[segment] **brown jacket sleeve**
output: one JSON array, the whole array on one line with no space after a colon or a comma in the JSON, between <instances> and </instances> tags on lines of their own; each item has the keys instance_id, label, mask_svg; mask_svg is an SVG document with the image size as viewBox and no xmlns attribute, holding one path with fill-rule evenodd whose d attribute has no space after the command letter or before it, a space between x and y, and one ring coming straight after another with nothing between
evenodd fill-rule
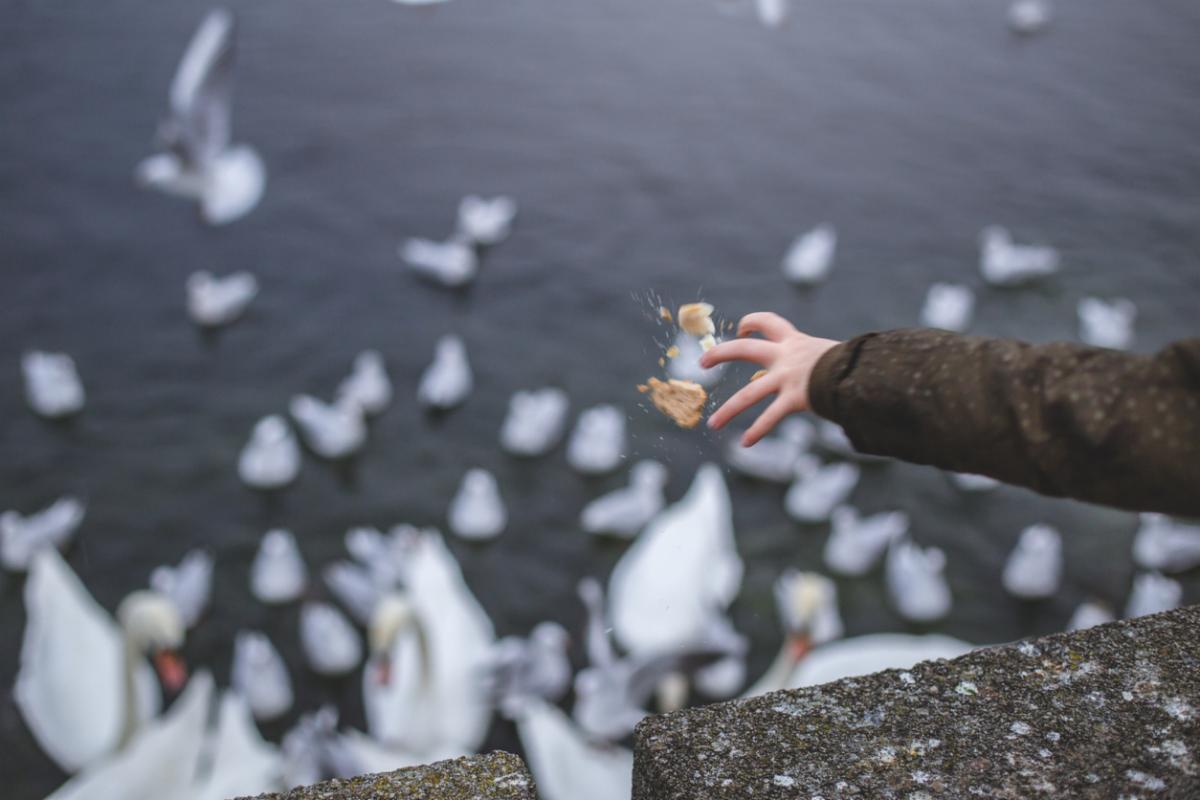
<instances>
[{"instance_id":1,"label":"brown jacket sleeve","mask_svg":"<svg viewBox=\"0 0 1200 800\"><path fill-rule=\"evenodd\" d=\"M1017 341L964 336L936 330L907 329L863 335L828 350L815 367L808 390L813 411L842 425L858 450L961 472L980 473L1050 495L1070 497L1122 508L1200 517L1200 339L1180 340L1151 357L1066 343L1032 345Z\"/></svg>"}]
</instances>

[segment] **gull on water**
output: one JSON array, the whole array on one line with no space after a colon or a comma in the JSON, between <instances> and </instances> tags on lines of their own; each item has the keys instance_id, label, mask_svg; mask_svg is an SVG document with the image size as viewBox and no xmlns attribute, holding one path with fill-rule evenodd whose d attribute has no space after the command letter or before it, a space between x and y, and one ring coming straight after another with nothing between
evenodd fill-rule
<instances>
[{"instance_id":1,"label":"gull on water","mask_svg":"<svg viewBox=\"0 0 1200 800\"><path fill-rule=\"evenodd\" d=\"M832 513L831 532L824 548L824 562L831 571L844 575L859 576L871 570L893 541L903 536L908 531L909 519L905 513L898 511L878 513L865 518L861 517L856 509L848 505L836 507Z\"/></svg>"},{"instance_id":2,"label":"gull on water","mask_svg":"<svg viewBox=\"0 0 1200 800\"><path fill-rule=\"evenodd\" d=\"M920 321L923 326L958 332L966 330L970 323L975 301L974 294L970 288L963 285L939 282L932 285L928 291L920 316Z\"/></svg>"},{"instance_id":3,"label":"gull on water","mask_svg":"<svg viewBox=\"0 0 1200 800\"><path fill-rule=\"evenodd\" d=\"M298 475L301 464L301 454L298 440L283 416L270 414L257 422L247 443L239 456L238 467L239 476L246 485L259 489L276 489L290 484Z\"/></svg>"},{"instance_id":4,"label":"gull on water","mask_svg":"<svg viewBox=\"0 0 1200 800\"><path fill-rule=\"evenodd\" d=\"M40 511L24 516L12 509L0 514L0 561L6 569L13 571L25 571L39 551L49 548L62 549L74 535L85 515L85 504L74 496L64 496Z\"/></svg>"},{"instance_id":5,"label":"gull on water","mask_svg":"<svg viewBox=\"0 0 1200 800\"><path fill-rule=\"evenodd\" d=\"M1048 26L1052 17L1050 3L1046 0L1014 0L1009 7L1008 16L1009 27L1015 33L1021 35L1032 35L1040 32Z\"/></svg>"},{"instance_id":6,"label":"gull on water","mask_svg":"<svg viewBox=\"0 0 1200 800\"><path fill-rule=\"evenodd\" d=\"M889 595L896 610L905 618L914 622L933 622L949 614L952 602L949 587L944 576L946 561L943 551L935 547L924 549L908 539L902 539L892 543L888 551L885 574Z\"/></svg>"},{"instance_id":7,"label":"gull on water","mask_svg":"<svg viewBox=\"0 0 1200 800\"><path fill-rule=\"evenodd\" d=\"M837 243L836 229L830 223L822 223L794 240L784 258L782 266L785 277L792 282L803 285L813 285L826 279L832 267Z\"/></svg>"},{"instance_id":8,"label":"gull on water","mask_svg":"<svg viewBox=\"0 0 1200 800\"><path fill-rule=\"evenodd\" d=\"M572 672L568 651L570 638L565 628L555 622L545 621L535 626L528 637L506 636L494 643L484 666L485 680L498 703L503 705L506 699L513 698L540 697L553 702L560 700L571 686Z\"/></svg>"},{"instance_id":9,"label":"gull on water","mask_svg":"<svg viewBox=\"0 0 1200 800\"><path fill-rule=\"evenodd\" d=\"M700 366L699 362L704 351L697 337L681 331L674 341L674 346L677 350L677 354L668 360L667 369L670 378L698 383L706 387L711 387L721 377L726 365L722 364L706 369Z\"/></svg>"},{"instance_id":10,"label":"gull on water","mask_svg":"<svg viewBox=\"0 0 1200 800\"><path fill-rule=\"evenodd\" d=\"M667 480L667 469L657 461L645 460L635 464L630 471L630 483L628 487L615 490L592 501L584 507L580 518L583 529L590 534L609 534L632 538L665 506L664 490Z\"/></svg>"},{"instance_id":11,"label":"gull on water","mask_svg":"<svg viewBox=\"0 0 1200 800\"><path fill-rule=\"evenodd\" d=\"M513 455L531 457L543 455L555 446L561 438L564 430L568 406L568 396L559 388L547 387L542 389L517 391L510 399L509 408L500 430L500 442L503 449Z\"/></svg>"},{"instance_id":12,"label":"gull on water","mask_svg":"<svg viewBox=\"0 0 1200 800\"><path fill-rule=\"evenodd\" d=\"M251 146L231 143L232 102L235 62L235 22L233 14L226 10L214 10L205 17L192 39L179 65L170 88L167 116L159 126L158 138L162 151L142 161L137 167L136 178L140 184L168 193L190 198L198 201L203 219L213 225L225 224L244 216L258 204L265 188L266 172L262 159Z\"/></svg>"},{"instance_id":13,"label":"gull on water","mask_svg":"<svg viewBox=\"0 0 1200 800\"><path fill-rule=\"evenodd\" d=\"M765 437L750 447L741 447L740 436L730 439L726 446L726 462L738 472L761 480L779 483L790 483L795 476L795 467L801 456L805 454L815 437L813 425L803 417L793 416L783 419L774 435Z\"/></svg>"},{"instance_id":14,"label":"gull on water","mask_svg":"<svg viewBox=\"0 0 1200 800\"><path fill-rule=\"evenodd\" d=\"M856 449L843 427L837 423L827 419L818 419L816 426L815 446L828 454L841 458L864 463L875 463L887 461L887 457L864 453Z\"/></svg>"},{"instance_id":15,"label":"gull on water","mask_svg":"<svg viewBox=\"0 0 1200 800\"><path fill-rule=\"evenodd\" d=\"M1137 312L1135 304L1128 299L1120 298L1108 301L1092 297L1088 297L1079 301L1077 308L1080 325L1080 338L1086 343L1093 346L1122 350L1128 349L1134 340L1134 328Z\"/></svg>"},{"instance_id":16,"label":"gull on water","mask_svg":"<svg viewBox=\"0 0 1200 800\"><path fill-rule=\"evenodd\" d=\"M189 315L196 324L206 327L225 326L240 317L258 293L257 279L251 272L241 271L218 277L207 271L199 271L190 275L187 281L187 306Z\"/></svg>"},{"instance_id":17,"label":"gull on water","mask_svg":"<svg viewBox=\"0 0 1200 800\"><path fill-rule=\"evenodd\" d=\"M1000 481L984 475L964 473L948 473L951 481L958 489L967 492L980 492L989 491L1000 485Z\"/></svg>"},{"instance_id":18,"label":"gull on water","mask_svg":"<svg viewBox=\"0 0 1200 800\"><path fill-rule=\"evenodd\" d=\"M193 549L186 554L177 566L159 565L151 572L149 583L151 588L170 599L177 609L188 628L194 627L206 609L210 600L214 559L211 554L201 549Z\"/></svg>"},{"instance_id":19,"label":"gull on water","mask_svg":"<svg viewBox=\"0 0 1200 800\"><path fill-rule=\"evenodd\" d=\"M1142 513L1141 523L1133 544L1133 557L1136 564L1144 569L1173 573L1188 570L1200 564L1200 525L1178 523L1166 515L1149 513Z\"/></svg>"},{"instance_id":20,"label":"gull on water","mask_svg":"<svg viewBox=\"0 0 1200 800\"><path fill-rule=\"evenodd\" d=\"M789 516L798 521L809 523L821 522L829 518L835 508L844 502L856 486L860 476L860 468L855 464L839 462L824 465L814 456L804 453L795 463L794 471L795 479L785 495L784 506Z\"/></svg>"},{"instance_id":21,"label":"gull on water","mask_svg":"<svg viewBox=\"0 0 1200 800\"><path fill-rule=\"evenodd\" d=\"M366 427L362 408L355 401L341 401L328 404L308 395L299 395L292 398L290 405L291 414L310 448L318 455L330 460L348 457L362 448L366 438Z\"/></svg>"},{"instance_id":22,"label":"gull on water","mask_svg":"<svg viewBox=\"0 0 1200 800\"><path fill-rule=\"evenodd\" d=\"M374 350L365 350L356 356L351 374L340 384L337 394L337 405L350 404L357 405L364 415L371 416L379 414L390 404L393 394L392 384L380 353Z\"/></svg>"},{"instance_id":23,"label":"gull on water","mask_svg":"<svg viewBox=\"0 0 1200 800\"><path fill-rule=\"evenodd\" d=\"M461 404L473 389L473 377L463 340L455 335L447 335L440 338L436 344L434 358L423 374L418 387L418 401L426 407L442 410L447 410Z\"/></svg>"},{"instance_id":24,"label":"gull on water","mask_svg":"<svg viewBox=\"0 0 1200 800\"><path fill-rule=\"evenodd\" d=\"M778 28L782 26L790 11L790 0L754 0L756 12L759 20L766 28Z\"/></svg>"},{"instance_id":25,"label":"gull on water","mask_svg":"<svg viewBox=\"0 0 1200 800\"><path fill-rule=\"evenodd\" d=\"M1182 588L1178 581L1166 577L1156 572L1145 572L1135 576L1131 593L1125 611L1125 618L1134 618L1177 608L1182 600Z\"/></svg>"},{"instance_id":26,"label":"gull on water","mask_svg":"<svg viewBox=\"0 0 1200 800\"><path fill-rule=\"evenodd\" d=\"M1057 593L1062 580L1063 560L1061 536L1055 528L1042 524L1036 524L1025 529L1007 560L1002 573L1002 582L1006 590L1013 596L1024 599L1042 599L1050 597Z\"/></svg>"},{"instance_id":27,"label":"gull on water","mask_svg":"<svg viewBox=\"0 0 1200 800\"><path fill-rule=\"evenodd\" d=\"M289 711L293 704L293 693L291 679L282 656L263 632L242 630L235 637L230 678L232 689L243 697L256 720L265 721L276 719Z\"/></svg>"},{"instance_id":28,"label":"gull on water","mask_svg":"<svg viewBox=\"0 0 1200 800\"><path fill-rule=\"evenodd\" d=\"M455 534L465 539L481 540L494 538L502 533L507 523L507 512L496 481L491 472L481 468L474 468L467 471L456 494L452 500L448 512L449 527Z\"/></svg>"},{"instance_id":29,"label":"gull on water","mask_svg":"<svg viewBox=\"0 0 1200 800\"><path fill-rule=\"evenodd\" d=\"M52 353L40 351L29 351L22 356L22 368L25 380L26 398L33 411L43 417L53 419L65 417L80 411L85 404L85 392L73 359L65 353Z\"/></svg>"},{"instance_id":30,"label":"gull on water","mask_svg":"<svg viewBox=\"0 0 1200 800\"><path fill-rule=\"evenodd\" d=\"M1111 622L1115 620L1112 610L1105 605L1094 601L1085 601L1078 606L1069 621L1066 630L1071 631L1082 630Z\"/></svg>"},{"instance_id":31,"label":"gull on water","mask_svg":"<svg viewBox=\"0 0 1200 800\"><path fill-rule=\"evenodd\" d=\"M252 562L250 574L251 590L255 597L263 603L280 604L291 602L299 598L307 586L307 569L292 532L282 529L273 529L264 534L259 548Z\"/></svg>"},{"instance_id":32,"label":"gull on water","mask_svg":"<svg viewBox=\"0 0 1200 800\"><path fill-rule=\"evenodd\" d=\"M511 197L499 196L487 199L474 195L468 195L460 201L457 218L457 232L459 237L478 246L491 246L504 240L511 233L511 225L517 214L517 205Z\"/></svg>"},{"instance_id":33,"label":"gull on water","mask_svg":"<svg viewBox=\"0 0 1200 800\"><path fill-rule=\"evenodd\" d=\"M1060 261L1058 251L1049 246L1021 245L1014 243L1009 232L1001 226L989 226L983 230L980 237L981 247L980 269L983 276L989 283L999 286L1013 286L1023 284L1057 272Z\"/></svg>"},{"instance_id":34,"label":"gull on water","mask_svg":"<svg viewBox=\"0 0 1200 800\"><path fill-rule=\"evenodd\" d=\"M399 255L415 272L422 276L449 287L460 287L473 280L478 270L478 256L470 242L456 236L444 241L438 241L422 238L409 238L400 246Z\"/></svg>"},{"instance_id":35,"label":"gull on water","mask_svg":"<svg viewBox=\"0 0 1200 800\"><path fill-rule=\"evenodd\" d=\"M624 453L626 422L624 413L619 407L609 404L602 404L583 410L567 444L567 461L575 470L586 475L598 475L613 471L620 465Z\"/></svg>"},{"instance_id":36,"label":"gull on water","mask_svg":"<svg viewBox=\"0 0 1200 800\"><path fill-rule=\"evenodd\" d=\"M331 604L322 602L308 602L301 607L300 624L300 638L305 654L312 669L319 674L329 676L346 675L358 667L362 660L363 654L361 638L349 620Z\"/></svg>"}]
</instances>

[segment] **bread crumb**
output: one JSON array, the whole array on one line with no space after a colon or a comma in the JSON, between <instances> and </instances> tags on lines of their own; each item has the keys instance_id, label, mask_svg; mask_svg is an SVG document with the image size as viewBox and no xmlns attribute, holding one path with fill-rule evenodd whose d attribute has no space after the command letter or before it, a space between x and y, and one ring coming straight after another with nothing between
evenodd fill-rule
<instances>
[{"instance_id":1,"label":"bread crumb","mask_svg":"<svg viewBox=\"0 0 1200 800\"><path fill-rule=\"evenodd\" d=\"M660 306L659 311L659 315L661 320L668 322L674 322L670 310L664 306Z\"/></svg>"},{"instance_id":2,"label":"bread crumb","mask_svg":"<svg viewBox=\"0 0 1200 800\"><path fill-rule=\"evenodd\" d=\"M684 305L679 308L678 314L679 326L686 332L697 337L715 334L715 326L711 318L714 307L707 303L699 302Z\"/></svg>"},{"instance_id":3,"label":"bread crumb","mask_svg":"<svg viewBox=\"0 0 1200 800\"><path fill-rule=\"evenodd\" d=\"M658 362L660 367L665 366L666 362L665 358L661 356L658 360Z\"/></svg>"},{"instance_id":4,"label":"bread crumb","mask_svg":"<svg viewBox=\"0 0 1200 800\"><path fill-rule=\"evenodd\" d=\"M750 381L754 381L759 379L763 377L768 374L768 370L764 369L760 369L753 374L750 378Z\"/></svg>"},{"instance_id":5,"label":"bread crumb","mask_svg":"<svg viewBox=\"0 0 1200 800\"><path fill-rule=\"evenodd\" d=\"M716 341L711 333L704 336L699 343L703 351L706 352L711 349L716 345Z\"/></svg>"},{"instance_id":6,"label":"bread crumb","mask_svg":"<svg viewBox=\"0 0 1200 800\"><path fill-rule=\"evenodd\" d=\"M707 391L700 385L693 382L674 379L665 382L651 376L648 381L648 385L638 385L638 391L644 393L649 392L653 403L660 412L669 417L679 426L686 429L695 428L701 420L703 408L707 400Z\"/></svg>"},{"instance_id":7,"label":"bread crumb","mask_svg":"<svg viewBox=\"0 0 1200 800\"><path fill-rule=\"evenodd\" d=\"M678 347L673 344L666 352L666 356L671 359L678 357L680 351Z\"/></svg>"}]
</instances>

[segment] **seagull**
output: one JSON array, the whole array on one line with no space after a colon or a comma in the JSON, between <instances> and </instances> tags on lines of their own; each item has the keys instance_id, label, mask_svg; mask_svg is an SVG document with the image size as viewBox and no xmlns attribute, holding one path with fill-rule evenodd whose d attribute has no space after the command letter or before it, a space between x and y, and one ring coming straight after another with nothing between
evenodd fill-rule
<instances>
[{"instance_id":1,"label":"seagull","mask_svg":"<svg viewBox=\"0 0 1200 800\"><path fill-rule=\"evenodd\" d=\"M1086 601L1077 607L1070 620L1066 630L1071 631L1082 630L1114 621L1115 617L1112 612L1106 605L1092 601Z\"/></svg>"},{"instance_id":2,"label":"seagull","mask_svg":"<svg viewBox=\"0 0 1200 800\"><path fill-rule=\"evenodd\" d=\"M585 506L581 514L581 525L586 532L593 534L611 534L632 539L666 505L663 491L667 481L666 468L657 461L645 460L634 465L630 474L630 485L602 496Z\"/></svg>"},{"instance_id":3,"label":"seagull","mask_svg":"<svg viewBox=\"0 0 1200 800\"><path fill-rule=\"evenodd\" d=\"M929 290L921 314L920 321L923 326L958 332L964 331L970 323L975 301L974 295L970 288L962 285L938 282L932 285Z\"/></svg>"},{"instance_id":4,"label":"seagull","mask_svg":"<svg viewBox=\"0 0 1200 800\"><path fill-rule=\"evenodd\" d=\"M815 434L812 424L801 417L793 416L780 422L777 435L765 437L750 447L741 447L739 437L730 440L726 448L726 461L736 470L746 475L766 481L788 484L795 476L795 465L812 443Z\"/></svg>"},{"instance_id":5,"label":"seagull","mask_svg":"<svg viewBox=\"0 0 1200 800\"><path fill-rule=\"evenodd\" d=\"M445 241L438 241L422 238L409 238L400 246L399 255L414 271L423 276L449 287L460 287L470 282L476 276L478 269L478 257L470 242L460 237L453 237Z\"/></svg>"},{"instance_id":6,"label":"seagull","mask_svg":"<svg viewBox=\"0 0 1200 800\"><path fill-rule=\"evenodd\" d=\"M68 354L31 351L23 354L22 361L27 401L34 412L45 418L54 419L62 418L78 412L84 407L85 391L73 360Z\"/></svg>"},{"instance_id":7,"label":"seagull","mask_svg":"<svg viewBox=\"0 0 1200 800\"><path fill-rule=\"evenodd\" d=\"M362 662L363 650L360 636L348 619L330 603L310 602L302 606L300 624L301 643L312 669L321 675L336 676L348 674Z\"/></svg>"},{"instance_id":8,"label":"seagull","mask_svg":"<svg viewBox=\"0 0 1200 800\"><path fill-rule=\"evenodd\" d=\"M231 11L220 9L209 13L196 31L178 67L170 89L167 118L159 125L158 137L164 151L142 161L137 167L136 178L141 185L194 199L199 202L202 217L208 224L219 225L233 221L250 212L261 199L266 183L266 170L258 153L248 145L230 143L235 56L235 20Z\"/></svg>"},{"instance_id":9,"label":"seagull","mask_svg":"<svg viewBox=\"0 0 1200 800\"><path fill-rule=\"evenodd\" d=\"M460 201L458 211L457 232L459 237L475 245L490 246L503 241L510 233L512 224L517 212L516 202L506 195L487 199L471 194Z\"/></svg>"},{"instance_id":10,"label":"seagull","mask_svg":"<svg viewBox=\"0 0 1200 800\"><path fill-rule=\"evenodd\" d=\"M452 500L448 513L448 525L455 534L465 539L479 540L494 538L502 533L507 523L507 513L494 476L486 469L474 468L465 474L459 489Z\"/></svg>"},{"instance_id":11,"label":"seagull","mask_svg":"<svg viewBox=\"0 0 1200 800\"><path fill-rule=\"evenodd\" d=\"M1025 529L1005 565L1002 575L1002 581L1005 588L1013 596L1024 599L1041 599L1053 596L1058 590L1061 583L1063 564L1061 536L1053 527L1037 524Z\"/></svg>"},{"instance_id":12,"label":"seagull","mask_svg":"<svg viewBox=\"0 0 1200 800\"><path fill-rule=\"evenodd\" d=\"M934 547L923 549L912 541L902 539L893 542L889 548L886 564L886 580L889 593L897 611L908 620L916 622L931 622L942 618L951 610L951 595L943 573L946 565L945 553Z\"/></svg>"},{"instance_id":13,"label":"seagull","mask_svg":"<svg viewBox=\"0 0 1200 800\"><path fill-rule=\"evenodd\" d=\"M500 432L500 442L503 449L513 455L531 457L544 455L557 444L563 433L569 400L565 392L558 388L546 387L541 389L517 391L511 398L508 411Z\"/></svg>"},{"instance_id":14,"label":"seagull","mask_svg":"<svg viewBox=\"0 0 1200 800\"><path fill-rule=\"evenodd\" d=\"M366 439L366 428L361 406L356 402L341 401L328 404L308 395L298 395L290 402L290 411L310 448L319 455L327 459L338 459L350 456L361 448Z\"/></svg>"},{"instance_id":15,"label":"seagull","mask_svg":"<svg viewBox=\"0 0 1200 800\"><path fill-rule=\"evenodd\" d=\"M1011 30L1015 33L1021 35L1030 35L1038 33L1045 29L1049 24L1051 19L1051 6L1046 0L1014 0L1009 9L1008 19Z\"/></svg>"},{"instance_id":16,"label":"seagull","mask_svg":"<svg viewBox=\"0 0 1200 800\"><path fill-rule=\"evenodd\" d=\"M0 564L12 571L26 571L36 554L46 548L62 549L71 539L81 523L85 513L85 504L73 496L64 496L44 509L24 517L18 511L10 510L0 514Z\"/></svg>"},{"instance_id":17,"label":"seagull","mask_svg":"<svg viewBox=\"0 0 1200 800\"><path fill-rule=\"evenodd\" d=\"M1165 515L1144 512L1141 516L1141 523L1133 544L1133 559L1141 568L1166 572L1181 572L1200 565L1200 525L1188 525L1175 522Z\"/></svg>"},{"instance_id":18,"label":"seagull","mask_svg":"<svg viewBox=\"0 0 1200 800\"><path fill-rule=\"evenodd\" d=\"M835 508L846 500L858 482L861 469L855 464L840 462L822 465L816 457L809 454L803 454L796 462L794 468L795 479L784 498L785 511L795 520L808 523L820 522L829 518Z\"/></svg>"},{"instance_id":19,"label":"seagull","mask_svg":"<svg viewBox=\"0 0 1200 800\"><path fill-rule=\"evenodd\" d=\"M616 405L602 404L585 410L581 414L569 440L567 450L567 461L577 471L586 475L598 475L608 473L616 469L622 460L625 446L625 415Z\"/></svg>"},{"instance_id":20,"label":"seagull","mask_svg":"<svg viewBox=\"0 0 1200 800\"><path fill-rule=\"evenodd\" d=\"M1057 250L1047 246L1019 245L1014 243L1009 232L1001 226L989 226L981 233L981 252L980 269L983 276L989 283L999 286L1013 286L1023 284L1057 272L1060 260Z\"/></svg>"},{"instance_id":21,"label":"seagull","mask_svg":"<svg viewBox=\"0 0 1200 800\"><path fill-rule=\"evenodd\" d=\"M206 327L217 327L231 323L241 316L258 293L257 280L253 274L245 271L235 272L222 277L216 277L208 271L198 271L189 276L187 283L187 303L189 315L196 324Z\"/></svg>"},{"instance_id":22,"label":"seagull","mask_svg":"<svg viewBox=\"0 0 1200 800\"><path fill-rule=\"evenodd\" d=\"M507 636L494 643L484 665L486 680L494 697L502 702L507 697L539 697L554 703L562 698L571 685L572 670L567 651L570 638L565 628L555 622L545 621L535 626L528 637Z\"/></svg>"},{"instance_id":23,"label":"seagull","mask_svg":"<svg viewBox=\"0 0 1200 800\"><path fill-rule=\"evenodd\" d=\"M1093 346L1121 350L1129 349L1134 337L1133 327L1136 319L1137 309L1133 302L1124 298L1107 301L1091 297L1079 301L1077 311L1080 323L1080 337L1086 343Z\"/></svg>"},{"instance_id":24,"label":"seagull","mask_svg":"<svg viewBox=\"0 0 1200 800\"><path fill-rule=\"evenodd\" d=\"M755 6L759 20L765 27L772 28L781 27L790 11L789 0L755 0Z\"/></svg>"},{"instance_id":25,"label":"seagull","mask_svg":"<svg viewBox=\"0 0 1200 800\"><path fill-rule=\"evenodd\" d=\"M783 260L783 271L786 278L794 283L805 285L812 285L825 280L832 266L837 243L836 229L830 223L822 223L794 240ZM774 0L777 4L783 0Z\"/></svg>"},{"instance_id":26,"label":"seagull","mask_svg":"<svg viewBox=\"0 0 1200 800\"><path fill-rule=\"evenodd\" d=\"M293 704L292 683L283 658L267 636L259 631L238 631L235 638L230 679L233 690L243 697L256 720L267 721L276 719L289 711Z\"/></svg>"},{"instance_id":27,"label":"seagull","mask_svg":"<svg viewBox=\"0 0 1200 800\"><path fill-rule=\"evenodd\" d=\"M188 628L194 627L204 613L210 598L214 560L212 555L201 549L195 549L188 552L177 566L158 566L151 573L149 583L151 588L170 599Z\"/></svg>"},{"instance_id":28,"label":"seagull","mask_svg":"<svg viewBox=\"0 0 1200 800\"><path fill-rule=\"evenodd\" d=\"M852 506L842 505L832 511L832 529L824 549L824 561L830 570L843 575L858 576L865 574L874 566L891 543L905 534L909 526L908 515L899 511L879 513L863 519Z\"/></svg>"},{"instance_id":29,"label":"seagull","mask_svg":"<svg viewBox=\"0 0 1200 800\"><path fill-rule=\"evenodd\" d=\"M298 475L301 464L301 454L298 440L284 418L279 415L270 415L256 423L249 441L240 454L238 465L239 476L246 485L259 489L276 489L290 484Z\"/></svg>"},{"instance_id":30,"label":"seagull","mask_svg":"<svg viewBox=\"0 0 1200 800\"><path fill-rule=\"evenodd\" d=\"M273 529L264 534L259 549L252 562L250 571L251 591L261 602L269 604L281 604L291 602L299 598L307 584L307 569L292 533L283 529Z\"/></svg>"},{"instance_id":31,"label":"seagull","mask_svg":"<svg viewBox=\"0 0 1200 800\"><path fill-rule=\"evenodd\" d=\"M987 476L977 474L965 473L949 473L951 482L959 489L965 492L980 492L989 491L1000 485L1000 481Z\"/></svg>"},{"instance_id":32,"label":"seagull","mask_svg":"<svg viewBox=\"0 0 1200 800\"><path fill-rule=\"evenodd\" d=\"M1156 572L1148 572L1135 575L1132 591L1125 610L1125 619L1143 616L1173 609L1179 606L1182 600L1182 588L1179 583Z\"/></svg>"},{"instance_id":33,"label":"seagull","mask_svg":"<svg viewBox=\"0 0 1200 800\"><path fill-rule=\"evenodd\" d=\"M352 404L357 405L364 415L373 416L379 414L390 404L393 394L392 385L380 353L374 350L365 350L356 356L351 374L340 385L337 394L337 405Z\"/></svg>"},{"instance_id":34,"label":"seagull","mask_svg":"<svg viewBox=\"0 0 1200 800\"><path fill-rule=\"evenodd\" d=\"M440 338L436 344L434 358L432 362L422 375L418 388L418 400L426 407L441 410L448 410L462 403L470 393L473 387L473 377L463 340L455 335L447 335Z\"/></svg>"}]
</instances>

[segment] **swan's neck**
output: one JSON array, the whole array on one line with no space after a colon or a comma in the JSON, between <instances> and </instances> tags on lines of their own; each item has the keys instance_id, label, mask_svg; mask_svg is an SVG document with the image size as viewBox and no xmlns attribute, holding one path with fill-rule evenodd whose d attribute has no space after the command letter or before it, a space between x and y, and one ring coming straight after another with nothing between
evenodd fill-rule
<instances>
[{"instance_id":1,"label":"swan's neck","mask_svg":"<svg viewBox=\"0 0 1200 800\"><path fill-rule=\"evenodd\" d=\"M124 633L124 657L123 674L124 706L121 733L118 744L118 749L123 749L133 738L140 724L138 700L137 669L141 659L141 651L133 641L128 632Z\"/></svg>"},{"instance_id":2,"label":"swan's neck","mask_svg":"<svg viewBox=\"0 0 1200 800\"><path fill-rule=\"evenodd\" d=\"M387 650L389 654L394 652L397 643L403 635L410 633L415 637L417 649L421 683L424 687L431 683L433 678L432 661L426 630L424 625L418 617L414 614L403 624L397 627Z\"/></svg>"},{"instance_id":3,"label":"swan's neck","mask_svg":"<svg viewBox=\"0 0 1200 800\"><path fill-rule=\"evenodd\" d=\"M805 649L797 647L797 643L794 637L790 635L785 638L784 642L772 663L755 684L746 692L746 696L754 696L787 688L793 672L802 659Z\"/></svg>"}]
</instances>

